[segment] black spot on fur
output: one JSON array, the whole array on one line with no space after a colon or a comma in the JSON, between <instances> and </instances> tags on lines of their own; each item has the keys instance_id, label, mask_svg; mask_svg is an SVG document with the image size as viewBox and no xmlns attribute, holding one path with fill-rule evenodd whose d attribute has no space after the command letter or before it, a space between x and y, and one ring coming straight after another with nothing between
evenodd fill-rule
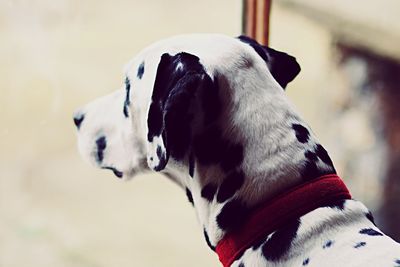
<instances>
[{"instance_id":1,"label":"black spot on fur","mask_svg":"<svg viewBox=\"0 0 400 267\"><path fill-rule=\"evenodd\" d=\"M317 155L315 155L317 154L309 150L307 150L304 154L306 158L312 161L317 161L318 159Z\"/></svg>"},{"instance_id":2,"label":"black spot on fur","mask_svg":"<svg viewBox=\"0 0 400 267\"><path fill-rule=\"evenodd\" d=\"M81 124L83 121L85 117L85 115L83 114L79 114L77 115L72 119L74 119L74 123L79 131Z\"/></svg>"},{"instance_id":3,"label":"black spot on fur","mask_svg":"<svg viewBox=\"0 0 400 267\"><path fill-rule=\"evenodd\" d=\"M366 215L367 219L371 221L374 225L376 225L374 219L373 215L372 214L370 210L367 214L366 212Z\"/></svg>"},{"instance_id":4,"label":"black spot on fur","mask_svg":"<svg viewBox=\"0 0 400 267\"><path fill-rule=\"evenodd\" d=\"M194 206L194 203L192 194L190 190L186 187L186 194L189 202Z\"/></svg>"},{"instance_id":5,"label":"black spot on fur","mask_svg":"<svg viewBox=\"0 0 400 267\"><path fill-rule=\"evenodd\" d=\"M193 154L190 154L189 159L189 173L190 177L192 177L193 179L194 176L195 162Z\"/></svg>"},{"instance_id":6,"label":"black spot on fur","mask_svg":"<svg viewBox=\"0 0 400 267\"><path fill-rule=\"evenodd\" d=\"M365 228L363 229L362 229L358 232L361 234L365 234L371 236L383 236L383 234L371 228Z\"/></svg>"},{"instance_id":7,"label":"black spot on fur","mask_svg":"<svg viewBox=\"0 0 400 267\"><path fill-rule=\"evenodd\" d=\"M141 79L144 73L144 70L145 64L143 61L139 66L137 71L137 75L138 79Z\"/></svg>"},{"instance_id":8,"label":"black spot on fur","mask_svg":"<svg viewBox=\"0 0 400 267\"><path fill-rule=\"evenodd\" d=\"M231 144L226 144L225 147L226 148L224 152L222 157L221 166L224 171L229 171L241 164L243 160L243 146L240 144L235 144L229 145Z\"/></svg>"},{"instance_id":9,"label":"black spot on fur","mask_svg":"<svg viewBox=\"0 0 400 267\"><path fill-rule=\"evenodd\" d=\"M329 248L333 245L333 241L332 240L328 240L323 246L323 249Z\"/></svg>"},{"instance_id":10,"label":"black spot on fur","mask_svg":"<svg viewBox=\"0 0 400 267\"><path fill-rule=\"evenodd\" d=\"M249 213L249 209L240 201L236 199L232 200L231 200L225 204L216 218L218 226L223 230L226 231L233 231L237 229L243 225L247 218Z\"/></svg>"},{"instance_id":11,"label":"black spot on fur","mask_svg":"<svg viewBox=\"0 0 400 267\"><path fill-rule=\"evenodd\" d=\"M294 238L296 237L298 229L300 225L300 219L295 219L290 222L273 233L270 239L266 241L262 248L263 256L269 261L277 261L283 257L287 252L290 248Z\"/></svg>"},{"instance_id":12,"label":"black spot on fur","mask_svg":"<svg viewBox=\"0 0 400 267\"><path fill-rule=\"evenodd\" d=\"M194 152L198 161L204 165L217 164L221 164L221 168L225 171L228 172L237 167L242 163L243 159L243 146L240 144L234 144L227 140L223 139L221 135L221 131L218 127L214 125L206 128L203 133L195 137L194 142Z\"/></svg>"},{"instance_id":13,"label":"black spot on fur","mask_svg":"<svg viewBox=\"0 0 400 267\"><path fill-rule=\"evenodd\" d=\"M123 173L115 168L113 167L102 167L102 169L107 169L113 171L114 175L118 177L118 178L122 178L123 177Z\"/></svg>"},{"instance_id":14,"label":"black spot on fur","mask_svg":"<svg viewBox=\"0 0 400 267\"><path fill-rule=\"evenodd\" d=\"M331 167L335 171L333 164L333 163L326 150L319 144L318 144L316 149L316 153L321 160L326 164Z\"/></svg>"},{"instance_id":15,"label":"black spot on fur","mask_svg":"<svg viewBox=\"0 0 400 267\"><path fill-rule=\"evenodd\" d=\"M323 172L321 172L314 161L308 161L310 160L306 161L302 171L302 176L304 180L310 180L314 179L323 175Z\"/></svg>"},{"instance_id":16,"label":"black spot on fur","mask_svg":"<svg viewBox=\"0 0 400 267\"><path fill-rule=\"evenodd\" d=\"M360 242L358 243L353 247L357 249L366 245L366 242Z\"/></svg>"},{"instance_id":17,"label":"black spot on fur","mask_svg":"<svg viewBox=\"0 0 400 267\"><path fill-rule=\"evenodd\" d=\"M395 259L394 263L395 261L395 265L396 264L400 265L400 259ZM396 267L397 267L397 266L396 265Z\"/></svg>"},{"instance_id":18,"label":"black spot on fur","mask_svg":"<svg viewBox=\"0 0 400 267\"><path fill-rule=\"evenodd\" d=\"M124 115L126 118L129 117L128 106L126 105L124 105L123 110Z\"/></svg>"},{"instance_id":19,"label":"black spot on fur","mask_svg":"<svg viewBox=\"0 0 400 267\"><path fill-rule=\"evenodd\" d=\"M234 171L224 179L218 191L217 198L218 203L222 203L233 196L238 189L243 185L244 179L244 175L242 171L238 172Z\"/></svg>"},{"instance_id":20,"label":"black spot on fur","mask_svg":"<svg viewBox=\"0 0 400 267\"><path fill-rule=\"evenodd\" d=\"M211 250L215 251L215 246L212 245L209 238L208 234L205 228L204 227L203 232L204 236L207 244Z\"/></svg>"},{"instance_id":21,"label":"black spot on fur","mask_svg":"<svg viewBox=\"0 0 400 267\"><path fill-rule=\"evenodd\" d=\"M265 238L261 238L261 239L257 241L254 243L253 244L252 249L255 250L257 250L260 246L261 248L261 245L265 242Z\"/></svg>"},{"instance_id":22,"label":"black spot on fur","mask_svg":"<svg viewBox=\"0 0 400 267\"><path fill-rule=\"evenodd\" d=\"M159 164L153 169L156 171L161 171L165 166L167 162L167 158L161 147L162 146L157 146L156 153L157 156L159 160ZM151 156L150 160L153 160Z\"/></svg>"},{"instance_id":23,"label":"black spot on fur","mask_svg":"<svg viewBox=\"0 0 400 267\"><path fill-rule=\"evenodd\" d=\"M130 87L131 89L130 81L128 77L126 77L125 82L126 95L123 110L124 116L127 117L129 116L128 108L130 104Z\"/></svg>"},{"instance_id":24,"label":"black spot on fur","mask_svg":"<svg viewBox=\"0 0 400 267\"><path fill-rule=\"evenodd\" d=\"M238 38L243 42L249 44L266 63L272 75L275 79L283 88L297 76L300 71L300 66L297 62L295 58L287 54L259 44L254 40L246 36L239 36Z\"/></svg>"},{"instance_id":25,"label":"black spot on fur","mask_svg":"<svg viewBox=\"0 0 400 267\"><path fill-rule=\"evenodd\" d=\"M330 159L328 155L322 146L318 145L317 148L316 152L311 152L313 151L307 150L304 154L306 161L304 162L304 166L302 170L302 178L305 180L311 180L319 177L325 175L329 174L336 173L336 172ZM331 170L327 170L325 169L319 168L317 164L318 161L318 157L319 158L331 167ZM298 138L300 142L300 140L304 141L303 137Z\"/></svg>"},{"instance_id":26,"label":"black spot on fur","mask_svg":"<svg viewBox=\"0 0 400 267\"><path fill-rule=\"evenodd\" d=\"M106 141L106 137L104 136L100 136L96 141L97 152L96 155L96 160L99 164L102 163L102 162L104 158L104 151L106 147L107 143Z\"/></svg>"},{"instance_id":27,"label":"black spot on fur","mask_svg":"<svg viewBox=\"0 0 400 267\"><path fill-rule=\"evenodd\" d=\"M215 185L211 184L208 184L204 186L201 191L201 196L209 201L212 201L214 197L217 190L217 187Z\"/></svg>"},{"instance_id":28,"label":"black spot on fur","mask_svg":"<svg viewBox=\"0 0 400 267\"><path fill-rule=\"evenodd\" d=\"M158 172L164 169L167 162L167 158L165 156L161 156L163 157L159 158L159 163L156 167L155 165L154 169L157 173Z\"/></svg>"},{"instance_id":29,"label":"black spot on fur","mask_svg":"<svg viewBox=\"0 0 400 267\"><path fill-rule=\"evenodd\" d=\"M307 258L303 261L302 266L305 266L309 264L310 260L311 259Z\"/></svg>"},{"instance_id":30,"label":"black spot on fur","mask_svg":"<svg viewBox=\"0 0 400 267\"><path fill-rule=\"evenodd\" d=\"M334 203L328 206L328 207L338 209L343 211L344 209L345 204L346 200L347 199L343 199L341 200L335 201Z\"/></svg>"},{"instance_id":31,"label":"black spot on fur","mask_svg":"<svg viewBox=\"0 0 400 267\"><path fill-rule=\"evenodd\" d=\"M299 142L304 143L308 142L310 133L309 132L305 127L299 124L292 124L292 127L295 131L296 138L297 138Z\"/></svg>"},{"instance_id":32,"label":"black spot on fur","mask_svg":"<svg viewBox=\"0 0 400 267\"><path fill-rule=\"evenodd\" d=\"M238 267L245 267L244 263L242 262L241 262Z\"/></svg>"},{"instance_id":33,"label":"black spot on fur","mask_svg":"<svg viewBox=\"0 0 400 267\"><path fill-rule=\"evenodd\" d=\"M162 158L163 154L162 156L162 150L161 146L157 146L156 153L156 154L158 158Z\"/></svg>"}]
</instances>

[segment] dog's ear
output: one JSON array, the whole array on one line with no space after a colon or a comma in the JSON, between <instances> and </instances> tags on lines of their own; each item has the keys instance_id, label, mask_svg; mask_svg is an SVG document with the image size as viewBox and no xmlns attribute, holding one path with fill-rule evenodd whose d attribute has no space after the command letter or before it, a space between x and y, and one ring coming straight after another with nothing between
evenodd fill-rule
<instances>
[{"instance_id":1,"label":"dog's ear","mask_svg":"<svg viewBox=\"0 0 400 267\"><path fill-rule=\"evenodd\" d=\"M155 80L152 97L147 120L148 132L147 162L150 168L156 171L160 171L164 169L168 161L170 156L178 160L184 157L190 145L192 136L192 122L196 105L194 101L203 88L207 88L213 83L196 56L186 53L180 53L173 56L167 54L163 54L159 63Z\"/></svg>"},{"instance_id":2,"label":"dog's ear","mask_svg":"<svg viewBox=\"0 0 400 267\"><path fill-rule=\"evenodd\" d=\"M297 76L301 69L300 66L296 60L296 58L283 52L278 51L268 47L260 45L259 43L252 39L246 36L238 36L238 39L245 43L249 44L263 59L266 63L272 75L279 84L284 88Z\"/></svg>"}]
</instances>

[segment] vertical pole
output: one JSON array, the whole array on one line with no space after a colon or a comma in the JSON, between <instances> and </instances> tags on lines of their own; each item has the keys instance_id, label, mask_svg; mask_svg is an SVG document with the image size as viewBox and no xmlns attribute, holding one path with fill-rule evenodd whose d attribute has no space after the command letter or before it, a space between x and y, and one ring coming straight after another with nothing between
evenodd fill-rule
<instances>
[{"instance_id":1,"label":"vertical pole","mask_svg":"<svg viewBox=\"0 0 400 267\"><path fill-rule=\"evenodd\" d=\"M242 33L254 39L260 43L264 45L268 45L269 41L269 21L271 5L271 0L243 0L242 27Z\"/></svg>"}]
</instances>

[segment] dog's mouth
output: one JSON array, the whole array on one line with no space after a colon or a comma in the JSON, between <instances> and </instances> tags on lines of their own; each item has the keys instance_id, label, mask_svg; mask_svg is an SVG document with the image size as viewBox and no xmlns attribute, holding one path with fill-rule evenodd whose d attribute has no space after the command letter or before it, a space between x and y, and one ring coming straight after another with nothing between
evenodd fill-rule
<instances>
[{"instance_id":1,"label":"dog's mouth","mask_svg":"<svg viewBox=\"0 0 400 267\"><path fill-rule=\"evenodd\" d=\"M126 171L122 171L117 168L113 166L102 166L101 169L111 170L116 177L123 180L129 180L136 176L138 174L140 174L150 170L147 164L147 162L146 158L142 158L144 159L140 159L138 163L138 166Z\"/></svg>"},{"instance_id":2,"label":"dog's mouth","mask_svg":"<svg viewBox=\"0 0 400 267\"><path fill-rule=\"evenodd\" d=\"M112 171L116 177L120 178L121 179L122 179L124 174L122 173L124 172L120 171L117 169L113 167L107 166L101 168L103 169L107 169Z\"/></svg>"}]
</instances>

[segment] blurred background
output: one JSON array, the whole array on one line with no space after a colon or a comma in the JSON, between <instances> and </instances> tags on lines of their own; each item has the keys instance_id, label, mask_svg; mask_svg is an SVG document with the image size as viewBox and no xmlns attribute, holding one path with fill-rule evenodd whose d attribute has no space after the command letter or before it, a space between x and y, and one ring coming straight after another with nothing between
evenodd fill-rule
<instances>
[{"instance_id":1,"label":"blurred background","mask_svg":"<svg viewBox=\"0 0 400 267\"><path fill-rule=\"evenodd\" d=\"M219 266L217 258L206 246L194 212L180 189L161 175L142 175L127 183L119 181L109 172L95 169L83 162L77 152L75 132L72 121L72 113L78 107L119 87L123 83L122 66L141 49L152 42L175 34L199 32L213 32L236 36L241 33L243 3L238 0L169 1L155 0L140 1L136 0L83 1L73 0L0 0L0 267L51 266L63 267L156 266ZM379 226L395 239L400 240L400 124L400 90L400 2L396 0L368 1L274 0L271 7L270 30L270 46L296 56L302 68L300 75L288 86L287 93L329 152L339 173L350 187L354 197L363 201L373 210Z\"/></svg>"}]
</instances>

